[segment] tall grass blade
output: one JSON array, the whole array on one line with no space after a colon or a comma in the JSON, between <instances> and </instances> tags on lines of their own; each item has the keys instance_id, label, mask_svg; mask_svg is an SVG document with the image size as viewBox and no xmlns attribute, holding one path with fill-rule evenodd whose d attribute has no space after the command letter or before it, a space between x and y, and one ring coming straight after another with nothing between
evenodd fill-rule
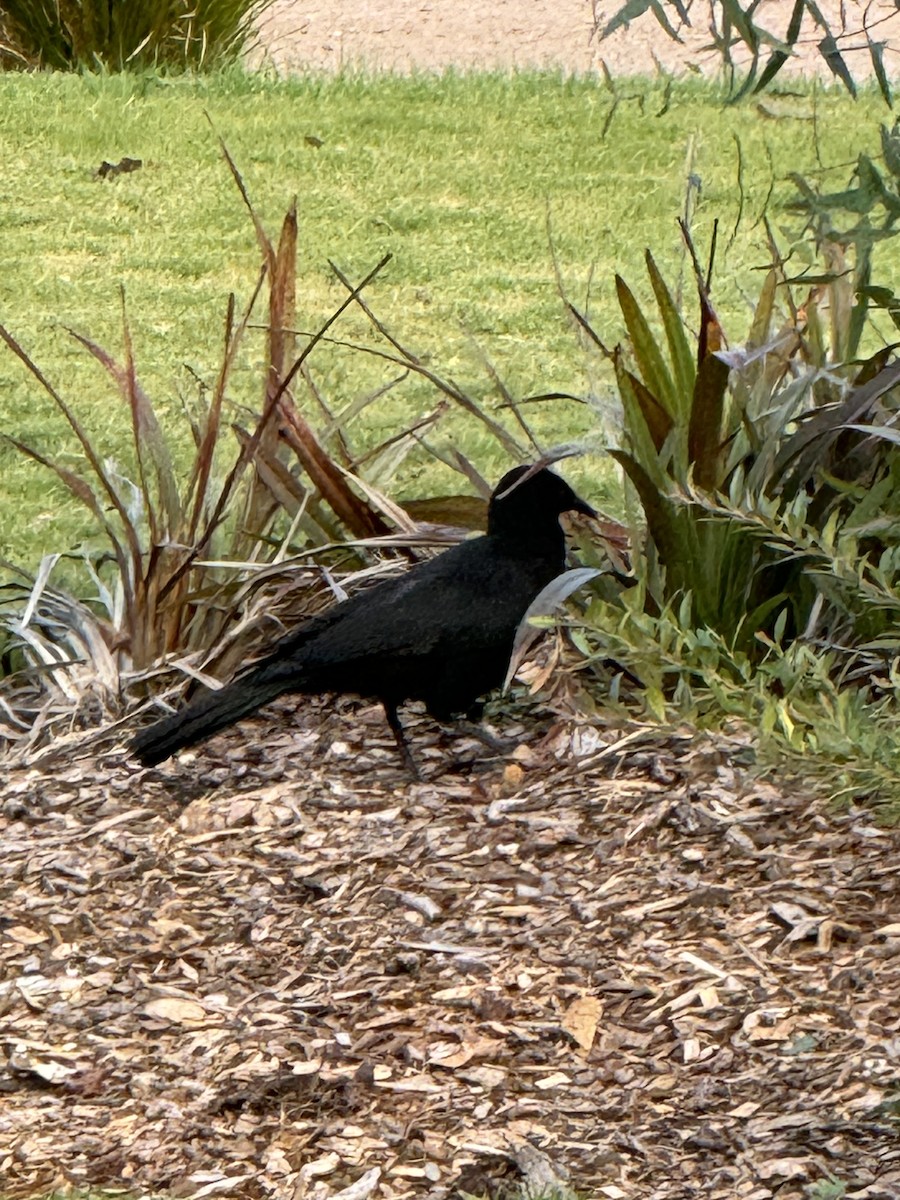
<instances>
[{"instance_id":1,"label":"tall grass blade","mask_svg":"<svg viewBox=\"0 0 900 1200\"><path fill-rule=\"evenodd\" d=\"M258 216L250 198L249 193L243 178L223 139L216 131L211 118L207 112L207 119L215 132L224 158L253 223L259 247L262 252L265 265L270 277L275 273L276 257L274 248L262 222Z\"/></svg>"},{"instance_id":2,"label":"tall grass blade","mask_svg":"<svg viewBox=\"0 0 900 1200\"><path fill-rule=\"evenodd\" d=\"M788 53L778 50L773 50L766 64L752 88L754 94L762 91L774 78L790 57ZM796 0L802 12L804 6L804 0ZM743 89L744 93L749 89Z\"/></svg>"},{"instance_id":3,"label":"tall grass blade","mask_svg":"<svg viewBox=\"0 0 900 1200\"><path fill-rule=\"evenodd\" d=\"M328 425L319 432L323 444L337 443L337 459L343 467L354 470L377 455L380 447L375 447L361 454L353 455L345 435L346 427L355 420L371 405L383 397L408 378L409 372L405 371L370 391L353 399L336 415L331 412L309 372L305 371L304 376L320 407L328 419ZM427 426L449 411L449 403L442 399L431 416L422 419L422 425ZM384 446L390 445L393 441L405 438L412 429L419 426L414 425L397 433L385 441Z\"/></svg>"},{"instance_id":4,"label":"tall grass blade","mask_svg":"<svg viewBox=\"0 0 900 1200\"><path fill-rule=\"evenodd\" d=\"M542 447L524 416L520 406L507 387L495 366L485 353L478 347L478 353L482 363L492 382L497 389L501 397L501 403L500 407L509 409L520 428L527 439L534 453L541 455Z\"/></svg>"},{"instance_id":5,"label":"tall grass blade","mask_svg":"<svg viewBox=\"0 0 900 1200\"><path fill-rule=\"evenodd\" d=\"M627 380L635 401L652 440L657 454L660 454L675 424L674 419L664 407L637 376L623 367L620 382L624 376Z\"/></svg>"},{"instance_id":6,"label":"tall grass blade","mask_svg":"<svg viewBox=\"0 0 900 1200\"><path fill-rule=\"evenodd\" d=\"M607 22L599 32L598 41L603 40L621 28L626 27L634 20L643 15L652 5L652 0L626 0L626 2Z\"/></svg>"},{"instance_id":7,"label":"tall grass blade","mask_svg":"<svg viewBox=\"0 0 900 1200\"><path fill-rule=\"evenodd\" d=\"M260 271L255 288L238 325L234 325L235 300L233 294L229 298L225 326L224 351L195 464L196 470L192 480L194 503L189 529L189 540L201 552L209 543L218 525L218 520L232 494L240 474L236 469L229 474L221 489L212 513L208 516L210 500L209 493L211 474L221 423L221 417L228 380L266 276L264 264ZM201 533L201 523L205 519L205 523Z\"/></svg>"},{"instance_id":8,"label":"tall grass blade","mask_svg":"<svg viewBox=\"0 0 900 1200\"><path fill-rule=\"evenodd\" d=\"M4 326L0 324L0 337L33 375L59 408L81 445L87 460L121 521L133 562L133 577L139 573L140 557L140 544L130 517L118 491L96 453L90 440L70 408L22 347Z\"/></svg>"},{"instance_id":9,"label":"tall grass blade","mask_svg":"<svg viewBox=\"0 0 900 1200\"><path fill-rule=\"evenodd\" d=\"M406 366L428 380L460 407L483 423L506 450L518 459L524 458L526 452L502 425L492 419L457 385L451 380L445 380L425 366L418 357L399 342L374 315L359 296L357 302L376 329L397 351L398 357L376 348L340 343L365 352L402 366ZM334 264L329 263L345 287L351 286L346 277Z\"/></svg>"},{"instance_id":10,"label":"tall grass blade","mask_svg":"<svg viewBox=\"0 0 900 1200\"><path fill-rule=\"evenodd\" d=\"M318 330L309 337L309 341L275 392L267 402L255 429L229 472L206 526L202 540L188 553L178 570L163 590L162 598L200 556L213 533L221 524L224 518L226 506L237 482L252 459L263 435L289 385L315 347L326 337L327 331L353 302L357 291L362 291L380 272L391 258L391 254L386 254L338 307Z\"/></svg>"},{"instance_id":11,"label":"tall grass blade","mask_svg":"<svg viewBox=\"0 0 900 1200\"><path fill-rule=\"evenodd\" d=\"M673 380L648 322L630 289L622 277L617 274L615 280L617 296L629 337L633 355L642 378L648 389L671 415L675 415L677 408Z\"/></svg>"},{"instance_id":12,"label":"tall grass blade","mask_svg":"<svg viewBox=\"0 0 900 1200\"><path fill-rule=\"evenodd\" d=\"M657 549L660 561L665 566L677 570L680 564L688 568L692 560L690 554L685 552L679 524L670 501L662 494L642 465L630 453L613 448L609 453L623 468L638 494L649 532Z\"/></svg>"},{"instance_id":13,"label":"tall grass blade","mask_svg":"<svg viewBox=\"0 0 900 1200\"><path fill-rule=\"evenodd\" d=\"M587 337L590 343L594 345L606 359L612 360L614 356L614 351L607 347L593 328L587 317L568 300L563 297L566 308L576 325Z\"/></svg>"},{"instance_id":14,"label":"tall grass blade","mask_svg":"<svg viewBox=\"0 0 900 1200\"><path fill-rule=\"evenodd\" d=\"M134 367L133 348L128 325L123 325L126 353L126 366L122 366L107 352L91 339L70 328L66 331L103 366L114 380L119 391L130 407L134 442L145 508L155 538L160 536L157 507L148 479L147 458L152 464L169 530L174 528L179 524L181 509L171 458L151 402L138 383Z\"/></svg>"},{"instance_id":15,"label":"tall grass blade","mask_svg":"<svg viewBox=\"0 0 900 1200\"><path fill-rule=\"evenodd\" d=\"M372 356L410 370L426 379L456 404L483 424L511 456L519 460L527 457L527 452L506 429L492 418L453 381L445 379L410 355L399 356L369 345L328 337L328 343Z\"/></svg>"},{"instance_id":16,"label":"tall grass blade","mask_svg":"<svg viewBox=\"0 0 900 1200\"><path fill-rule=\"evenodd\" d=\"M748 348L764 346L768 339L775 307L778 284L778 275L775 269L768 271L755 306L753 317L747 339Z\"/></svg>"},{"instance_id":17,"label":"tall grass blade","mask_svg":"<svg viewBox=\"0 0 900 1200\"><path fill-rule=\"evenodd\" d=\"M244 193L264 253L269 282L267 331L266 335L267 361L263 399L264 407L278 390L287 370L288 362L295 357L295 336L293 330L296 314L296 266L297 220L296 202L292 204L283 221L277 251L273 247L261 225ZM243 527L252 539L252 531L265 528L266 514L271 514L271 499L265 492L258 477L255 473L250 480L244 507ZM277 454L280 441L278 423L273 420L264 429L257 453L270 460ZM252 553L253 547L246 540L236 551L239 557L247 557ZM283 397L278 406L282 411L289 402Z\"/></svg>"},{"instance_id":18,"label":"tall grass blade","mask_svg":"<svg viewBox=\"0 0 900 1200\"><path fill-rule=\"evenodd\" d=\"M645 256L646 265L663 323L674 373L673 414L678 423L683 423L689 415L696 376L696 365L686 333L683 320L671 293L656 264L651 253L647 250Z\"/></svg>"},{"instance_id":19,"label":"tall grass blade","mask_svg":"<svg viewBox=\"0 0 900 1200\"><path fill-rule=\"evenodd\" d=\"M900 362L896 362L880 371L876 376L852 391L843 405L814 412L793 435L788 438L776 457L772 476L791 494L812 476L826 449L834 443L842 430L851 425L859 423L874 403L900 383Z\"/></svg>"},{"instance_id":20,"label":"tall grass blade","mask_svg":"<svg viewBox=\"0 0 900 1200\"><path fill-rule=\"evenodd\" d=\"M355 537L371 537L389 533L389 528L375 512L351 490L337 463L321 447L312 429L293 404L282 407L281 439L293 450L307 475L325 502Z\"/></svg>"},{"instance_id":21,"label":"tall grass blade","mask_svg":"<svg viewBox=\"0 0 900 1200\"><path fill-rule=\"evenodd\" d=\"M786 50L775 49L760 76L754 88L755 93L761 91L774 77L790 56ZM785 41L791 48L795 45L800 35L802 24L802 19L807 6L807 0L795 0L785 36Z\"/></svg>"},{"instance_id":22,"label":"tall grass blade","mask_svg":"<svg viewBox=\"0 0 900 1200\"><path fill-rule=\"evenodd\" d=\"M688 432L688 459L693 468L694 479L697 486L709 491L716 490L722 483L723 433L723 415L730 369L717 354L710 354L702 362L697 373L692 402Z\"/></svg>"},{"instance_id":23,"label":"tall grass blade","mask_svg":"<svg viewBox=\"0 0 900 1200\"><path fill-rule=\"evenodd\" d=\"M882 123L879 128L882 154L886 167L896 181L900 182L900 119L897 119L890 130Z\"/></svg>"},{"instance_id":24,"label":"tall grass blade","mask_svg":"<svg viewBox=\"0 0 900 1200\"><path fill-rule=\"evenodd\" d=\"M660 460L660 454L668 436L662 419L668 416L646 389L645 403L648 415L655 424L652 430L645 414L645 406L640 401L632 383L635 378L625 367L621 354L617 351L614 364L617 383L625 420L625 431L630 449L634 456L651 475L659 491L665 488L665 472Z\"/></svg>"},{"instance_id":25,"label":"tall grass blade","mask_svg":"<svg viewBox=\"0 0 900 1200\"><path fill-rule=\"evenodd\" d=\"M24 455L56 474L75 499L82 503L105 530L110 538L115 541L116 536L112 526L107 519L100 501L88 483L78 474L55 462L26 444L6 434L0 433L0 438Z\"/></svg>"}]
</instances>

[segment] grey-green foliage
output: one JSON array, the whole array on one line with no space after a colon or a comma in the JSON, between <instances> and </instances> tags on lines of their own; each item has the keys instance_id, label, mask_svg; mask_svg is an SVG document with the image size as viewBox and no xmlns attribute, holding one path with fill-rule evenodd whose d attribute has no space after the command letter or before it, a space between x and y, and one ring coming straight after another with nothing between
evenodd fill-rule
<instances>
[{"instance_id":1,"label":"grey-green foliage","mask_svg":"<svg viewBox=\"0 0 900 1200\"><path fill-rule=\"evenodd\" d=\"M873 283L873 270L877 252L897 234L900 215L900 121L891 128L882 123L880 130L882 155L880 164L867 154L859 154L852 177L845 187L830 191L799 173L790 174L799 194L788 208L803 216L805 222L801 240L817 249L824 261L830 282L842 276L842 305L849 310L849 316L836 325L832 322L832 340L841 335L843 342L832 347L835 355L847 359L857 356L869 316L874 312L883 311L892 326L891 335L900 329L900 301L891 289ZM806 282L816 282L808 272Z\"/></svg>"},{"instance_id":2,"label":"grey-green foliage","mask_svg":"<svg viewBox=\"0 0 900 1200\"><path fill-rule=\"evenodd\" d=\"M597 27L599 41L650 11L669 37L678 38L680 29L688 25L704 25L709 29L712 41L732 79L734 100L760 91L772 82L789 60L799 40L810 35L804 28L804 18L818 36L816 48L828 70L855 97L857 89L856 82L845 60L843 51L849 47L857 48L865 37L873 72L886 103L892 105L890 81L884 60L888 40L878 35L884 33L883 22L874 22L870 31L864 17L862 29L835 29L815 0L795 0L783 37L776 36L756 20L759 2L741 3L737 0L708 0L707 6L685 6L681 0L627 0L608 20ZM736 65L732 52L736 45L744 46L751 56L745 69ZM708 21L697 12L701 7L707 7Z\"/></svg>"}]
</instances>

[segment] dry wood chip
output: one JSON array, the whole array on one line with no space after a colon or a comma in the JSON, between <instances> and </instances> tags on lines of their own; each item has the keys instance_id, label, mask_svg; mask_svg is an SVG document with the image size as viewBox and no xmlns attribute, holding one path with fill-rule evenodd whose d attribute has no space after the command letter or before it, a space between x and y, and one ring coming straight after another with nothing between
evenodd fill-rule
<instances>
[{"instance_id":1,"label":"dry wood chip","mask_svg":"<svg viewBox=\"0 0 900 1200\"><path fill-rule=\"evenodd\" d=\"M561 1072L555 1072L549 1075L539 1078L534 1081L534 1086L543 1091L569 1084L571 1081L569 1076Z\"/></svg>"},{"instance_id":2,"label":"dry wood chip","mask_svg":"<svg viewBox=\"0 0 900 1200\"><path fill-rule=\"evenodd\" d=\"M322 1066L322 1059L313 1059L305 1061L292 1063L291 1068L291 1074L300 1077L309 1075L313 1075L319 1072Z\"/></svg>"},{"instance_id":3,"label":"dry wood chip","mask_svg":"<svg viewBox=\"0 0 900 1200\"><path fill-rule=\"evenodd\" d=\"M484 1066L478 1067L466 1068L457 1072L457 1077L468 1083L472 1084L487 1091L503 1086L507 1079L507 1070L494 1067Z\"/></svg>"},{"instance_id":4,"label":"dry wood chip","mask_svg":"<svg viewBox=\"0 0 900 1200\"><path fill-rule=\"evenodd\" d=\"M203 1005L191 999L172 997L159 997L149 1001L143 1006L143 1010L146 1015L168 1022L183 1025L197 1024L201 1023L206 1024L217 1019L216 1015L211 1015Z\"/></svg>"},{"instance_id":5,"label":"dry wood chip","mask_svg":"<svg viewBox=\"0 0 900 1200\"><path fill-rule=\"evenodd\" d=\"M671 1074L666 1074L652 1078L648 1083L646 1089L648 1095L655 1098L671 1095L678 1088L678 1080L676 1076Z\"/></svg>"},{"instance_id":6,"label":"dry wood chip","mask_svg":"<svg viewBox=\"0 0 900 1200\"><path fill-rule=\"evenodd\" d=\"M348 1187L337 1192L331 1193L330 1200L365 1200L376 1188L381 1178L381 1169L376 1167L368 1171L355 1182Z\"/></svg>"},{"instance_id":7,"label":"dry wood chip","mask_svg":"<svg viewBox=\"0 0 900 1200\"><path fill-rule=\"evenodd\" d=\"M441 1093L445 1091L445 1087L435 1082L429 1075L418 1075L390 1081L375 1081L378 1087L393 1091L404 1092Z\"/></svg>"},{"instance_id":8,"label":"dry wood chip","mask_svg":"<svg viewBox=\"0 0 900 1200\"><path fill-rule=\"evenodd\" d=\"M728 979L728 972L700 957L696 954L690 951L684 951L680 956L682 960L696 967L704 972L715 976L720 979Z\"/></svg>"},{"instance_id":9,"label":"dry wood chip","mask_svg":"<svg viewBox=\"0 0 900 1200\"><path fill-rule=\"evenodd\" d=\"M503 1044L496 1039L474 1038L465 1042L461 1045L457 1043L438 1042L429 1046L427 1056L429 1063L453 1070L465 1065L476 1057L494 1054Z\"/></svg>"},{"instance_id":10,"label":"dry wood chip","mask_svg":"<svg viewBox=\"0 0 900 1200\"><path fill-rule=\"evenodd\" d=\"M527 771L509 797L502 766L477 757L461 779L427 721L410 723L428 781L412 785L399 774L389 735L373 720L359 739L347 717L305 700L292 719L306 725L294 743L265 717L265 757L247 727L228 732L182 764L135 778L118 751L91 764L9 777L0 782L0 884L13 920L0 937L0 1009L14 1035L0 1053L0 1191L11 1200L52 1192L56 1181L161 1196L223 1192L247 1200L318 1200L359 1185L385 1200L453 1190L467 1155L493 1188L510 1169L527 1174L525 1143L551 1158L548 1169L578 1194L633 1200L736 1200L809 1191L835 1177L871 1200L900 1191L897 1140L882 1114L895 1086L900 992L900 834L877 829L862 810L833 818L794 782L748 785L735 760L747 740L674 736L642 727L609 754L610 731L591 729L592 752L572 760L572 725L560 719L546 740L523 725ZM317 756L337 731L356 748L344 760ZM430 921L434 939L417 940L410 920Z\"/></svg>"},{"instance_id":11,"label":"dry wood chip","mask_svg":"<svg viewBox=\"0 0 900 1200\"><path fill-rule=\"evenodd\" d=\"M362 1030L378 1029L393 1025L409 1023L410 1015L398 1010L394 1010L386 1013L382 1013L364 1022L360 1022L356 1026L357 1029Z\"/></svg>"},{"instance_id":12,"label":"dry wood chip","mask_svg":"<svg viewBox=\"0 0 900 1200\"><path fill-rule=\"evenodd\" d=\"M60 975L49 977L38 974L18 976L13 982L16 989L31 1009L39 1011L46 1008L47 1004L61 995L72 1001L76 999L85 981L76 976Z\"/></svg>"},{"instance_id":13,"label":"dry wood chip","mask_svg":"<svg viewBox=\"0 0 900 1200\"><path fill-rule=\"evenodd\" d=\"M529 796L520 796L503 797L492 801L486 812L487 820L491 822L498 822L506 818L511 814L534 805L534 800Z\"/></svg>"},{"instance_id":14,"label":"dry wood chip","mask_svg":"<svg viewBox=\"0 0 900 1200\"><path fill-rule=\"evenodd\" d=\"M593 996L580 996L568 1006L561 1022L561 1028L570 1035L583 1050L588 1051L592 1048L603 1009L602 1001Z\"/></svg>"},{"instance_id":15,"label":"dry wood chip","mask_svg":"<svg viewBox=\"0 0 900 1200\"><path fill-rule=\"evenodd\" d=\"M420 1180L429 1178L425 1167L419 1167L398 1165L393 1167L388 1171L388 1175L394 1178L402 1178L414 1180Z\"/></svg>"},{"instance_id":16,"label":"dry wood chip","mask_svg":"<svg viewBox=\"0 0 900 1200\"><path fill-rule=\"evenodd\" d=\"M756 1169L761 1179L770 1180L775 1178L784 1179L807 1178L813 1165L811 1160L807 1158L777 1158L770 1160L758 1162Z\"/></svg>"},{"instance_id":17,"label":"dry wood chip","mask_svg":"<svg viewBox=\"0 0 900 1200\"><path fill-rule=\"evenodd\" d=\"M123 824L127 824L131 827L141 821L154 819L157 815L152 808L135 808L114 815L95 823L92 827L81 834L82 840L93 839L99 835Z\"/></svg>"},{"instance_id":18,"label":"dry wood chip","mask_svg":"<svg viewBox=\"0 0 900 1200\"><path fill-rule=\"evenodd\" d=\"M622 915L630 920L643 921L648 915L669 912L683 907L690 900L686 894L673 898L666 898L632 907L623 911Z\"/></svg>"},{"instance_id":19,"label":"dry wood chip","mask_svg":"<svg viewBox=\"0 0 900 1200\"><path fill-rule=\"evenodd\" d=\"M751 1042L777 1042L789 1040L794 1034L801 1021L799 1014L778 1019L776 1013L772 1011L761 1010L748 1014L742 1022L742 1030Z\"/></svg>"},{"instance_id":20,"label":"dry wood chip","mask_svg":"<svg viewBox=\"0 0 900 1200\"><path fill-rule=\"evenodd\" d=\"M758 1102L747 1102L729 1111L726 1115L741 1119L752 1116L759 1109L760 1105Z\"/></svg>"},{"instance_id":21,"label":"dry wood chip","mask_svg":"<svg viewBox=\"0 0 900 1200\"><path fill-rule=\"evenodd\" d=\"M415 941L404 941L402 945L414 949L419 949L437 954L463 955L470 957L488 954L491 952L486 948L475 946L464 946L438 941L423 942Z\"/></svg>"},{"instance_id":22,"label":"dry wood chip","mask_svg":"<svg viewBox=\"0 0 900 1200\"><path fill-rule=\"evenodd\" d=\"M194 1173L188 1177L191 1183L198 1183L202 1185L191 1191L191 1198L197 1198L212 1195L227 1194L236 1190L244 1183L253 1177L249 1174L228 1176L202 1171Z\"/></svg>"},{"instance_id":23,"label":"dry wood chip","mask_svg":"<svg viewBox=\"0 0 900 1200\"><path fill-rule=\"evenodd\" d=\"M313 1178L322 1177L332 1174L338 1167L341 1161L339 1156L333 1152L306 1163L300 1169L301 1178Z\"/></svg>"},{"instance_id":24,"label":"dry wood chip","mask_svg":"<svg viewBox=\"0 0 900 1200\"><path fill-rule=\"evenodd\" d=\"M806 1128L814 1122L814 1117L809 1111L793 1113L787 1113L770 1117L762 1117L755 1119L748 1124L747 1131L750 1136L764 1139L774 1131L786 1129Z\"/></svg>"},{"instance_id":25,"label":"dry wood chip","mask_svg":"<svg viewBox=\"0 0 900 1200\"><path fill-rule=\"evenodd\" d=\"M72 1059L61 1052L56 1052L52 1058L41 1056L30 1048L18 1044L9 1050L7 1059L9 1067L15 1072L32 1075L50 1084L60 1084L77 1072L79 1066Z\"/></svg>"},{"instance_id":26,"label":"dry wood chip","mask_svg":"<svg viewBox=\"0 0 900 1200\"><path fill-rule=\"evenodd\" d=\"M24 925L17 925L7 926L3 931L4 936L23 945L37 945L49 940L49 934Z\"/></svg>"},{"instance_id":27,"label":"dry wood chip","mask_svg":"<svg viewBox=\"0 0 900 1200\"><path fill-rule=\"evenodd\" d=\"M400 901L420 914L430 921L436 920L441 914L441 909L439 905L428 897L423 895L406 892L398 892L397 896Z\"/></svg>"}]
</instances>

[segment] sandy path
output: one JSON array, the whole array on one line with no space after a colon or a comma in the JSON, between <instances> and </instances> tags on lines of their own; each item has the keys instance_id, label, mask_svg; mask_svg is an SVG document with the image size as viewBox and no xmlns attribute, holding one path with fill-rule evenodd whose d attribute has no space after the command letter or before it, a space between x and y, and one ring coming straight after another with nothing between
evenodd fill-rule
<instances>
[{"instance_id":1,"label":"sandy path","mask_svg":"<svg viewBox=\"0 0 900 1200\"><path fill-rule=\"evenodd\" d=\"M650 13L601 43L593 36L595 7L590 0L346 0L308 3L303 0L277 0L262 26L269 59L281 71L365 66L375 70L439 70L452 66L461 69L556 67L579 73L598 68L602 58L614 74L653 73L655 59L665 70L681 72L694 62L706 73L716 72L719 59L710 49L709 10L705 3L694 3L692 28L685 31L681 45L665 35ZM871 73L871 59L864 30L868 27L873 41L887 41L886 67L895 80L900 76L900 12L892 0L876 0L869 5L848 0L843 4L820 0L820 7L831 22L850 68L858 78ZM807 18L793 71L828 73L815 46L821 35ZM785 30L793 0L762 0L756 19L775 33ZM621 5L617 2L595 6L599 20L606 22ZM746 53L735 52L738 61L746 60Z\"/></svg>"}]
</instances>

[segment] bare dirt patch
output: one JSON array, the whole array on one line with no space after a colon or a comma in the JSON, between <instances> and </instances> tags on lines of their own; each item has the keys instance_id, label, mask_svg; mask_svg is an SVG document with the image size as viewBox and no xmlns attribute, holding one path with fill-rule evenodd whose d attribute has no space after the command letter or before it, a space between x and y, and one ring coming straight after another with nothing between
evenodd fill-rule
<instances>
[{"instance_id":1,"label":"bare dirt patch","mask_svg":"<svg viewBox=\"0 0 900 1200\"><path fill-rule=\"evenodd\" d=\"M900 919L897 834L879 830L862 810L831 820L798 789L745 783L737 762L744 747L637 730L628 735L530 718L514 759L487 764L480 745L456 745L473 763L456 771L424 721L413 733L429 782L412 784L400 774L379 713L303 706L297 718L263 716L164 771L135 774L117 751L13 774L2 787L2 846L0 1192L17 1199L56 1185L128 1186L162 1195L297 1198L491 1195L526 1177L535 1188L563 1182L584 1195L618 1198L797 1197L835 1177L857 1198L900 1197L900 1135L888 1106L900 1073Z\"/></svg>"},{"instance_id":2,"label":"bare dirt patch","mask_svg":"<svg viewBox=\"0 0 900 1200\"><path fill-rule=\"evenodd\" d=\"M670 39L650 13L600 43L593 35L596 16L604 24L621 8L620 2L594 6L589 0L424 0L330 0L318 3L278 0L263 24L263 38L270 61L281 71L357 68L394 71L460 69L553 68L576 74L599 70L602 58L614 75L652 74L659 68L680 74L695 68L712 75L720 69L720 59L710 43L708 6L704 3L691 6L692 27L680 31L681 42ZM837 36L850 70L860 79L872 74L866 28L874 41L887 41L886 66L892 76L900 72L900 12L892 1L824 0L818 5ZM795 57L784 72L816 73L832 78L815 46L823 35L807 16ZM794 5L793 0L761 0L754 18L776 36L785 33ZM747 53L736 47L735 61L744 64Z\"/></svg>"}]
</instances>

